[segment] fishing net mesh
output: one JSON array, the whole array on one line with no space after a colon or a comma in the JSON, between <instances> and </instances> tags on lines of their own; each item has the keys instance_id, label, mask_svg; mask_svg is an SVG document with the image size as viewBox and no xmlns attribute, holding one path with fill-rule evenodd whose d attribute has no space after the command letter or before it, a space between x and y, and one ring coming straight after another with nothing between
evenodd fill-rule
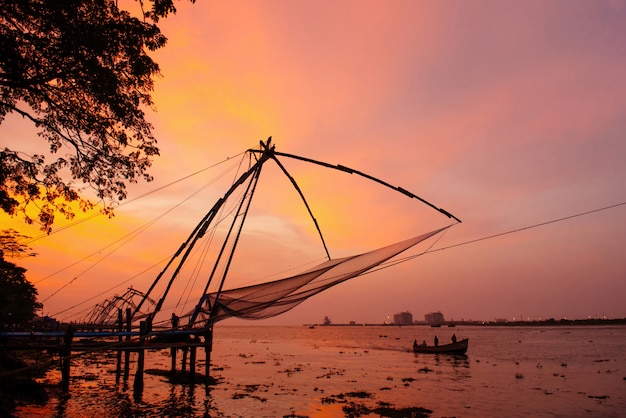
<instances>
[{"instance_id":1,"label":"fishing net mesh","mask_svg":"<svg viewBox=\"0 0 626 418\"><path fill-rule=\"evenodd\" d=\"M197 320L215 322L232 317L251 319L266 319L283 313L293 308L310 297L315 295L329 288L366 272L408 249L448 228L444 227L379 249L353 256L330 260L297 275L274 281L250 286L215 292L205 295L201 312Z\"/></svg>"}]
</instances>

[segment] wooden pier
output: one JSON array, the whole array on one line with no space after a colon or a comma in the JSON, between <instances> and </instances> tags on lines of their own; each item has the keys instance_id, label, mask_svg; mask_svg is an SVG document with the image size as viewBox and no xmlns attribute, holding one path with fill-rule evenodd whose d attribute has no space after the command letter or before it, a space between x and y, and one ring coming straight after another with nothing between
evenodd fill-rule
<instances>
[{"instance_id":1,"label":"wooden pier","mask_svg":"<svg viewBox=\"0 0 626 418\"><path fill-rule=\"evenodd\" d=\"M146 321L141 321L138 329L133 330L129 320L123 330L120 321L114 326L103 326L87 324L67 324L61 329L50 331L17 331L0 333L0 350L12 352L39 351L58 356L58 366L61 372L61 385L64 391L70 391L71 364L73 358L88 353L117 351L116 377L120 378L123 369L124 380L128 380L130 373L130 353L137 353L136 367L133 385L135 397L140 396L143 389L143 381L146 352L170 349L171 367L169 373L173 377L178 373L186 373L191 384L195 383L196 371L197 348L205 348L205 369L204 374L207 379L210 374L210 362L212 347L212 328L198 330L182 329L161 329L153 330L149 316ZM177 351L182 351L180 370L177 370ZM50 367L49 363L44 366Z\"/></svg>"}]
</instances>

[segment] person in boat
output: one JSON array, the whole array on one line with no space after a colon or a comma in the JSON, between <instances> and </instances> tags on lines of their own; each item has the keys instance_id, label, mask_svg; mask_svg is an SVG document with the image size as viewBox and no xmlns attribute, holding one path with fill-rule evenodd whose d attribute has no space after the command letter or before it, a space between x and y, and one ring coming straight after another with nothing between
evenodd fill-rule
<instances>
[{"instance_id":1,"label":"person in boat","mask_svg":"<svg viewBox=\"0 0 626 418\"><path fill-rule=\"evenodd\" d=\"M179 325L179 317L174 313L172 313L171 321L172 327L173 329L177 329Z\"/></svg>"},{"instance_id":2,"label":"person in boat","mask_svg":"<svg viewBox=\"0 0 626 418\"><path fill-rule=\"evenodd\" d=\"M427 345L426 341L424 339L421 345L423 346L421 347L426 347Z\"/></svg>"},{"instance_id":3,"label":"person in boat","mask_svg":"<svg viewBox=\"0 0 626 418\"><path fill-rule=\"evenodd\" d=\"M418 344L416 339L415 338L413 345L414 351L418 346Z\"/></svg>"},{"instance_id":4,"label":"person in boat","mask_svg":"<svg viewBox=\"0 0 626 418\"><path fill-rule=\"evenodd\" d=\"M457 338L455 334L453 334L451 338L452 342L452 343L456 343L457 342Z\"/></svg>"},{"instance_id":5,"label":"person in boat","mask_svg":"<svg viewBox=\"0 0 626 418\"><path fill-rule=\"evenodd\" d=\"M434 338L434 346L437 347L439 342L438 338L436 335Z\"/></svg>"}]
</instances>

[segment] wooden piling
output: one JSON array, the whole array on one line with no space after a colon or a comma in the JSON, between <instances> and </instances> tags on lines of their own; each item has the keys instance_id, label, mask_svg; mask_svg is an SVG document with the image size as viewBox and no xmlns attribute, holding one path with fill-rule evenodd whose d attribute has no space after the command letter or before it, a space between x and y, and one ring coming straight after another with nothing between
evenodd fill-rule
<instances>
[{"instance_id":1,"label":"wooden piling","mask_svg":"<svg viewBox=\"0 0 626 418\"><path fill-rule=\"evenodd\" d=\"M140 334L138 346L138 355L137 366L134 383L133 387L135 392L135 398L141 398L141 393L143 389L143 381L144 365L145 353L144 344L148 328L148 324L144 321L140 321Z\"/></svg>"},{"instance_id":2,"label":"wooden piling","mask_svg":"<svg viewBox=\"0 0 626 418\"><path fill-rule=\"evenodd\" d=\"M124 376L124 380L127 381L129 377L130 350L125 350L125 355ZM132 319L131 308L126 308L126 329L129 334L132 330ZM126 337L126 341L130 341L131 337L128 334Z\"/></svg>"},{"instance_id":3,"label":"wooden piling","mask_svg":"<svg viewBox=\"0 0 626 418\"><path fill-rule=\"evenodd\" d=\"M195 377L195 373L196 353L196 349L197 347L195 345L190 347L190 358L189 369L190 377L192 381ZM195 343L195 339L194 337L194 341Z\"/></svg>"},{"instance_id":4,"label":"wooden piling","mask_svg":"<svg viewBox=\"0 0 626 418\"><path fill-rule=\"evenodd\" d=\"M119 382L120 375L121 373L122 351L118 349L117 352L116 375L116 383ZM121 308L118 308L118 322L117 331L121 333L123 330L123 312ZM123 339L121 334L118 338L118 343L120 346Z\"/></svg>"},{"instance_id":5,"label":"wooden piling","mask_svg":"<svg viewBox=\"0 0 626 418\"><path fill-rule=\"evenodd\" d=\"M210 374L210 365L212 346L212 327L210 327L205 331L204 336L205 361L205 375L207 379Z\"/></svg>"},{"instance_id":6,"label":"wooden piling","mask_svg":"<svg viewBox=\"0 0 626 418\"><path fill-rule=\"evenodd\" d=\"M175 375L176 371L176 363L177 351L176 347L172 347L170 348L171 358L171 374L174 375Z\"/></svg>"},{"instance_id":7,"label":"wooden piling","mask_svg":"<svg viewBox=\"0 0 626 418\"><path fill-rule=\"evenodd\" d=\"M62 347L60 351L61 363L62 385L62 390L65 392L69 391L70 376L71 358L71 350L73 335L73 329L71 325L69 325L64 335Z\"/></svg>"}]
</instances>

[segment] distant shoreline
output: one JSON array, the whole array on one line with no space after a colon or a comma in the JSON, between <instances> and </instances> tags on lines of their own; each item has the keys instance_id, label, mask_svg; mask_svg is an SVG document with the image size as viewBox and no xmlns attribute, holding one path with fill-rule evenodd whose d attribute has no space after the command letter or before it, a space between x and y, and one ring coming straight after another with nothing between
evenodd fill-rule
<instances>
[{"instance_id":1,"label":"distant shoreline","mask_svg":"<svg viewBox=\"0 0 626 418\"><path fill-rule=\"evenodd\" d=\"M425 326L445 328L459 326L503 326L507 327L522 326L587 326L596 325L626 325L626 317L619 319L578 319L574 320L564 319L551 319L538 321L451 321L438 324L431 324L424 322L418 322L411 324L375 323L353 323L355 322L340 324L303 324L306 326L320 326L324 327L329 326L396 326Z\"/></svg>"}]
</instances>

